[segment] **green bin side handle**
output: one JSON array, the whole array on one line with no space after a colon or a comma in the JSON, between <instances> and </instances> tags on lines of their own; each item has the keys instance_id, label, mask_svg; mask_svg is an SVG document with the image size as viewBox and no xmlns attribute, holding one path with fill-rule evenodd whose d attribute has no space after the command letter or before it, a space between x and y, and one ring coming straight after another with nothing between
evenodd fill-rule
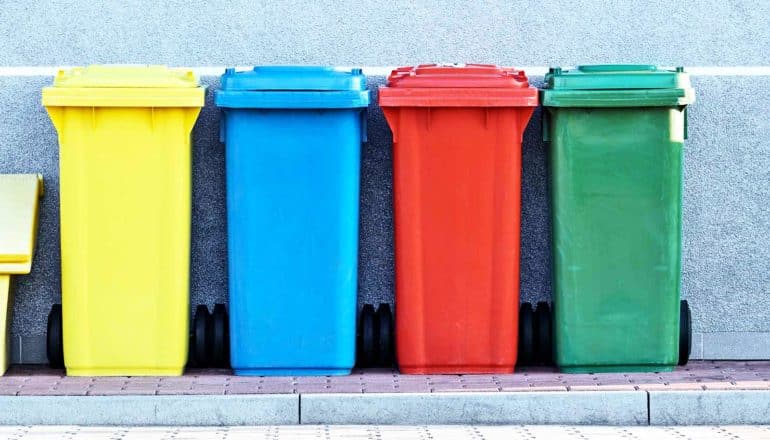
<instances>
[{"instance_id":1,"label":"green bin side handle","mask_svg":"<svg viewBox=\"0 0 770 440\"><path fill-rule=\"evenodd\" d=\"M684 140L688 139L688 109L686 105L683 110L684 122Z\"/></svg>"},{"instance_id":2,"label":"green bin side handle","mask_svg":"<svg viewBox=\"0 0 770 440\"><path fill-rule=\"evenodd\" d=\"M683 138L684 140L688 139L688 105L684 105L682 108L684 120L683 134ZM680 67L676 67L675 72L678 74L683 74L685 70L683 66L678 66Z\"/></svg>"},{"instance_id":3,"label":"green bin side handle","mask_svg":"<svg viewBox=\"0 0 770 440\"><path fill-rule=\"evenodd\" d=\"M545 142L550 142L551 138L550 137L550 115L548 109L545 107L541 107L541 122L542 140Z\"/></svg>"}]
</instances>

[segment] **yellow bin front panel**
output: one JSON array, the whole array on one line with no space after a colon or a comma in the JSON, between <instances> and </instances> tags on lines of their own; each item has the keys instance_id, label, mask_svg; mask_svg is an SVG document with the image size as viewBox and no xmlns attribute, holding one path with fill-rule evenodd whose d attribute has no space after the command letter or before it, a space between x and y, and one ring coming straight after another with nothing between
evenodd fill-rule
<instances>
[{"instance_id":1,"label":"yellow bin front panel","mask_svg":"<svg viewBox=\"0 0 770 440\"><path fill-rule=\"evenodd\" d=\"M165 107L49 107L49 112L59 132L61 221L63 339L65 363L68 375L179 375L184 371L188 348L190 221L191 203L191 159L190 132L200 109Z\"/></svg>"}]
</instances>

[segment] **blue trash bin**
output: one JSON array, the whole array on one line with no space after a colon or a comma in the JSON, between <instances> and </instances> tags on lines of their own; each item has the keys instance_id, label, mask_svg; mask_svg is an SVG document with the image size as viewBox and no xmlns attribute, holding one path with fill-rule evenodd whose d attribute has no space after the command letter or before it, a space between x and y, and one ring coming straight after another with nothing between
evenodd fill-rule
<instances>
[{"instance_id":1,"label":"blue trash bin","mask_svg":"<svg viewBox=\"0 0 770 440\"><path fill-rule=\"evenodd\" d=\"M238 72L229 68L221 78L221 89L216 92L215 104L223 110L220 137L226 147L231 363L236 375L340 375L349 373L355 362L360 157L361 143L366 140L365 118L370 96L361 69L343 71L321 67L286 67L269 66Z\"/></svg>"}]
</instances>

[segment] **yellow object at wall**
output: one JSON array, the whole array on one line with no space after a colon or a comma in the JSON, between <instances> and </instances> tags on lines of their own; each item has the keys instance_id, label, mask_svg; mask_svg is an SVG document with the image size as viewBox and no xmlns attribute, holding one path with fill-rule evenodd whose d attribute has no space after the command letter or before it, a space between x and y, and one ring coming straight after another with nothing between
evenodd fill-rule
<instances>
[{"instance_id":1,"label":"yellow object at wall","mask_svg":"<svg viewBox=\"0 0 770 440\"><path fill-rule=\"evenodd\" d=\"M187 358L189 317L189 274L191 187L191 157L190 134L204 101L204 90L191 72L156 66L147 67L93 66L59 73L52 87L43 89L43 102L59 134L60 152L61 252L64 361L68 375L178 375L182 373Z\"/></svg>"},{"instance_id":2,"label":"yellow object at wall","mask_svg":"<svg viewBox=\"0 0 770 440\"><path fill-rule=\"evenodd\" d=\"M43 183L41 175L31 174L15 174L11 175L0 175L0 375L4 374L10 362L10 327L12 319L13 295L11 288L11 274L28 274L31 270L35 245L38 217L38 199L43 195Z\"/></svg>"}]
</instances>

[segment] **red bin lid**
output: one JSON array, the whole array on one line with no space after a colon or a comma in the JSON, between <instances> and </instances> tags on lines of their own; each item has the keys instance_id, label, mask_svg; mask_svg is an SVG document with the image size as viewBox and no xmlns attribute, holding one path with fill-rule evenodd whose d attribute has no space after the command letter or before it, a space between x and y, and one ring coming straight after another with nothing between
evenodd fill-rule
<instances>
[{"instance_id":1,"label":"red bin lid","mask_svg":"<svg viewBox=\"0 0 770 440\"><path fill-rule=\"evenodd\" d=\"M413 67L401 67L393 70L386 85L379 88L379 102L380 106L443 107L470 106L475 107L530 107L538 105L538 90L531 86L524 71L512 68L481 64L448 65L426 64Z\"/></svg>"}]
</instances>

